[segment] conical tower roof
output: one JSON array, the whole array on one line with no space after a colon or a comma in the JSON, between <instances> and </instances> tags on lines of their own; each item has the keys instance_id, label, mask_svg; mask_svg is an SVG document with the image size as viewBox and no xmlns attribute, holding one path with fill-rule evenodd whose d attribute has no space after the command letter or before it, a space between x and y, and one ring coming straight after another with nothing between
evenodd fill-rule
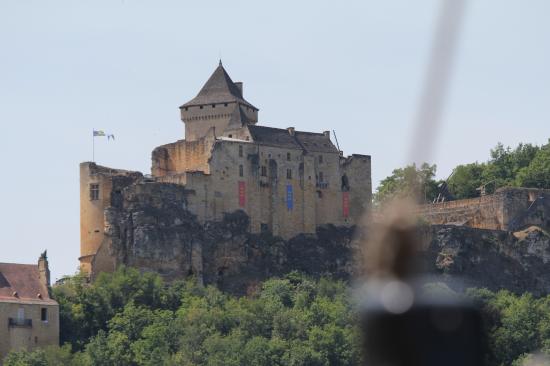
<instances>
[{"instance_id":1,"label":"conical tower roof","mask_svg":"<svg viewBox=\"0 0 550 366\"><path fill-rule=\"evenodd\" d=\"M243 104L256 110L259 110L244 99L240 90L230 77L224 68L220 60L219 65L204 85L196 97L181 106L180 108L192 106L224 103L237 102Z\"/></svg>"}]
</instances>

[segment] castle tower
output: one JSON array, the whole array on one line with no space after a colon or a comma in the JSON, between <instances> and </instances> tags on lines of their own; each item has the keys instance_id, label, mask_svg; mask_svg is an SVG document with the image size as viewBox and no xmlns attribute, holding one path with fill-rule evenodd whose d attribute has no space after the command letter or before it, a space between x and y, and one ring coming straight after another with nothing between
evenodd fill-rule
<instances>
[{"instance_id":1,"label":"castle tower","mask_svg":"<svg viewBox=\"0 0 550 366\"><path fill-rule=\"evenodd\" d=\"M258 109L248 102L243 97L243 87L241 82L233 82L220 61L218 66L199 92L197 96L188 102L180 106L181 118L185 125L185 139L188 141L194 141L206 136L209 130L214 129L215 135L220 136L228 129L237 129L245 126L249 124L255 124L258 119Z\"/></svg>"}]
</instances>

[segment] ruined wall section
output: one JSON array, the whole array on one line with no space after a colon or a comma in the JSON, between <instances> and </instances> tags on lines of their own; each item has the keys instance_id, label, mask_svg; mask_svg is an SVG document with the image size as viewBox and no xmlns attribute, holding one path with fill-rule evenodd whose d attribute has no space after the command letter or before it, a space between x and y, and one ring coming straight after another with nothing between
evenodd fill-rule
<instances>
[{"instance_id":1,"label":"ruined wall section","mask_svg":"<svg viewBox=\"0 0 550 366\"><path fill-rule=\"evenodd\" d=\"M104 237L104 210L112 204L112 199L119 197L122 187L130 184L142 178L142 173L104 167L91 162L80 163L80 229L81 239L80 262L81 270L87 273L91 272L91 263L94 256L100 247Z\"/></svg>"},{"instance_id":2,"label":"ruined wall section","mask_svg":"<svg viewBox=\"0 0 550 366\"><path fill-rule=\"evenodd\" d=\"M499 189L493 194L471 199L459 200L420 206L417 213L432 224L444 224L463 225L476 228L498 230L507 230L514 231L530 225L540 226L544 228L550 228L550 190L508 187Z\"/></svg>"},{"instance_id":3,"label":"ruined wall section","mask_svg":"<svg viewBox=\"0 0 550 366\"><path fill-rule=\"evenodd\" d=\"M163 177L183 173L189 171L201 171L208 174L210 168L208 162L210 158L212 146L215 140L213 132L205 137L192 141L180 140L174 143L163 145L154 149L152 153L152 161L151 174L155 177Z\"/></svg>"}]
</instances>

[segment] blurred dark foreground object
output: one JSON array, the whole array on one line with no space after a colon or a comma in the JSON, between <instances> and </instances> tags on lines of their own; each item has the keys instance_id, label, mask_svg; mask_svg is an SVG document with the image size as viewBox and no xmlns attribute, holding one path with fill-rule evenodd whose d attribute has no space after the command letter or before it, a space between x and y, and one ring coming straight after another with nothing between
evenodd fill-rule
<instances>
[{"instance_id":1,"label":"blurred dark foreground object","mask_svg":"<svg viewBox=\"0 0 550 366\"><path fill-rule=\"evenodd\" d=\"M376 366L479 366L484 364L484 337L481 317L477 308L470 304L451 298L429 297L416 300L409 297L413 294L411 286L401 282L389 282L375 286L379 290L367 291L367 296L370 298L362 309L362 322L365 365Z\"/></svg>"},{"instance_id":2,"label":"blurred dark foreground object","mask_svg":"<svg viewBox=\"0 0 550 366\"><path fill-rule=\"evenodd\" d=\"M382 220L371 227L365 253L366 274L368 280L363 287L360 311L363 339L365 365L372 366L480 366L484 364L486 338L484 334L480 311L476 307L450 291L422 291L422 270L417 261L418 253L422 246L423 239L414 210L414 203L402 200L387 208Z\"/></svg>"}]
</instances>

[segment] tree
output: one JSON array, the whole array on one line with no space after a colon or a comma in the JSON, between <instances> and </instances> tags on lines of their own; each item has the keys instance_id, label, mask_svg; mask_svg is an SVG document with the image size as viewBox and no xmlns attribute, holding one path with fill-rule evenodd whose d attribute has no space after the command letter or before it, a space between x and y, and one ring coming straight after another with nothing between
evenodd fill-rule
<instances>
[{"instance_id":1,"label":"tree","mask_svg":"<svg viewBox=\"0 0 550 366\"><path fill-rule=\"evenodd\" d=\"M380 205L392 198L405 197L418 197L421 203L432 202L437 195L438 191L438 183L434 179L436 171L436 165L430 165L424 162L419 168L414 164L393 170L392 174L381 181L374 196L375 204Z\"/></svg>"}]
</instances>

